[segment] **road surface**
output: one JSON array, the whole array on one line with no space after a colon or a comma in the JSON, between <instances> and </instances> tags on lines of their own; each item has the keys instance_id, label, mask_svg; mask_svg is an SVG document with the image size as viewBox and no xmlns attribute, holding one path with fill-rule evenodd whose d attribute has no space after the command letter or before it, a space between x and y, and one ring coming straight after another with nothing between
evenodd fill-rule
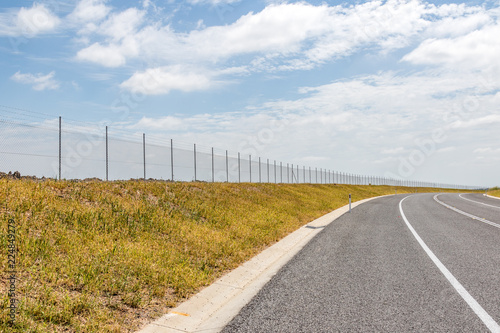
<instances>
[{"instance_id":1,"label":"road surface","mask_svg":"<svg viewBox=\"0 0 500 333\"><path fill-rule=\"evenodd\" d=\"M477 194L416 194L380 198L366 203L345 214L319 234L285 266L270 281L240 312L225 328L223 332L454 332L500 332L500 214L500 201Z\"/></svg>"}]
</instances>

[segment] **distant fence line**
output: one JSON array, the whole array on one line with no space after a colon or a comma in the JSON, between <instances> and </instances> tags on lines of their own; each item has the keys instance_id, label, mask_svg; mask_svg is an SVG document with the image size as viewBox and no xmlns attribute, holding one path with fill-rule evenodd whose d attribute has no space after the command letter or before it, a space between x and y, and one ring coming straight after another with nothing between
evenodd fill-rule
<instances>
[{"instance_id":1,"label":"distant fence line","mask_svg":"<svg viewBox=\"0 0 500 333\"><path fill-rule=\"evenodd\" d=\"M29 119L19 120L18 113L0 108L0 125L2 140L0 144L0 171L19 171L24 175L31 175L65 179L101 178L107 180L150 178L177 181L284 183L340 184L365 185L388 185L395 186L452 188L469 190L480 189L478 187L409 180L393 179L382 177L355 174L320 168L288 163L271 159L231 152L219 149L169 140L150 140L144 132L141 139L119 131L113 133L108 126L97 127L93 124L74 121L69 121L65 130L62 117L51 119L40 117L43 121L32 121L33 114L20 113Z\"/></svg>"}]
</instances>

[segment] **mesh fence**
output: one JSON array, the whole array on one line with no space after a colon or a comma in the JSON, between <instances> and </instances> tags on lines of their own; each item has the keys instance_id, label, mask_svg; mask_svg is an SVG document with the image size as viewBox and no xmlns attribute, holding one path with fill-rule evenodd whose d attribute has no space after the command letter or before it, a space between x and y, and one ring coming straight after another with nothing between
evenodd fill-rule
<instances>
[{"instance_id":1,"label":"mesh fence","mask_svg":"<svg viewBox=\"0 0 500 333\"><path fill-rule=\"evenodd\" d=\"M91 123L69 120L12 108L0 106L0 172L18 171L23 175L64 179L74 179L97 178L105 180L150 179L184 181L294 183L377 185L418 186L461 188L471 189L473 187L392 179L363 175L356 175L309 166L301 166L271 159L246 155L226 150L161 138L140 133L133 133Z\"/></svg>"},{"instance_id":2,"label":"mesh fence","mask_svg":"<svg viewBox=\"0 0 500 333\"><path fill-rule=\"evenodd\" d=\"M4 116L0 118L0 131L1 135L0 146L0 171L18 171L22 174L31 175L38 175L46 177L56 177L58 174L58 160L59 142L58 138L59 132L57 122L51 121L36 124L31 122L22 123L8 118Z\"/></svg>"}]
</instances>

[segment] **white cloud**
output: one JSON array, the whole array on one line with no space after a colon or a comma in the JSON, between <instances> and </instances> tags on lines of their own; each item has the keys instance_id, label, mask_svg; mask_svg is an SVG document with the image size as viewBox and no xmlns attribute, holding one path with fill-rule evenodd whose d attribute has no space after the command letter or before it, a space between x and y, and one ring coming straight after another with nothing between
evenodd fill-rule
<instances>
[{"instance_id":1,"label":"white cloud","mask_svg":"<svg viewBox=\"0 0 500 333\"><path fill-rule=\"evenodd\" d=\"M209 27L200 31L192 31L184 42L191 47L198 47L205 57L215 60L236 55L252 53L274 53L287 54L299 51L302 42L308 38L313 38L323 33L328 26L328 6L314 6L303 3L296 4L272 5L267 7L262 11L256 14L252 13L243 16L234 23L228 26L221 26Z\"/></svg>"},{"instance_id":2,"label":"white cloud","mask_svg":"<svg viewBox=\"0 0 500 333\"><path fill-rule=\"evenodd\" d=\"M484 68L497 64L498 55L500 54L500 41L498 37L500 34L500 24L489 25L461 36L450 38L434 38L426 40L414 50L401 59L414 64L438 65L456 68L459 67L470 69Z\"/></svg>"},{"instance_id":3,"label":"white cloud","mask_svg":"<svg viewBox=\"0 0 500 333\"><path fill-rule=\"evenodd\" d=\"M476 118L468 120L458 120L452 123L451 123L449 127L455 129L461 129L472 128L474 127L488 125L500 123L500 115L496 114L492 114L485 116Z\"/></svg>"},{"instance_id":4,"label":"white cloud","mask_svg":"<svg viewBox=\"0 0 500 333\"><path fill-rule=\"evenodd\" d=\"M125 53L122 51L120 46L114 45L103 46L98 43L95 43L90 46L84 49L80 50L77 54L76 59L83 61L89 61L94 62L106 67L118 67L124 65L126 61Z\"/></svg>"},{"instance_id":5,"label":"white cloud","mask_svg":"<svg viewBox=\"0 0 500 333\"><path fill-rule=\"evenodd\" d=\"M111 10L111 8L105 5L106 1L104 0L81 0L77 5L71 14L67 15L69 19L77 23L98 22L105 18Z\"/></svg>"},{"instance_id":6,"label":"white cloud","mask_svg":"<svg viewBox=\"0 0 500 333\"><path fill-rule=\"evenodd\" d=\"M458 17L457 15L445 16L441 19L433 23L428 35L438 38L458 37L480 29L486 25L494 22L490 14L481 9L477 9L477 12L468 14L464 13Z\"/></svg>"},{"instance_id":7,"label":"white cloud","mask_svg":"<svg viewBox=\"0 0 500 333\"><path fill-rule=\"evenodd\" d=\"M24 7L20 8L17 12L13 11L4 13L0 13L0 36L10 36L14 37L16 36L33 37L37 35L54 31L60 23L60 19L42 4L34 3L32 7L28 8Z\"/></svg>"},{"instance_id":8,"label":"white cloud","mask_svg":"<svg viewBox=\"0 0 500 333\"><path fill-rule=\"evenodd\" d=\"M131 59L139 59L146 63L146 67L187 66L217 67L217 71L222 71L226 65L234 67L234 60L241 56L249 57L244 73L233 73L238 75L261 71L268 72L311 69L324 63L350 55L363 49L373 50L385 54L392 50L408 46L424 37L429 39L413 52L407 55L403 60L416 64L431 63L447 63L452 56L456 58L462 54L465 62L479 56L480 64L491 63L493 56L499 54L497 49L498 39L493 40L499 32L492 24L495 15L481 7L451 4L438 6L415 0L404 1L368 2L355 5L315 6L304 2L271 4L258 13L247 13L231 24L205 27L200 26L189 32L176 32L168 25L145 20L145 11L133 8L111 15L99 25L88 29L88 37L98 41L77 52L77 60L93 62L108 67L125 66ZM473 50L471 43L465 40L462 46L459 39L469 35L471 39L483 38L482 47ZM453 45L446 44L447 40L451 40Z\"/></svg>"},{"instance_id":9,"label":"white cloud","mask_svg":"<svg viewBox=\"0 0 500 333\"><path fill-rule=\"evenodd\" d=\"M150 95L168 94L171 90L178 90L186 92L201 90L205 90L209 88L213 82L211 77L207 74L190 70L190 69L175 66L173 67L161 67L149 69L141 72L137 72L130 78L121 84L121 87L130 91Z\"/></svg>"},{"instance_id":10,"label":"white cloud","mask_svg":"<svg viewBox=\"0 0 500 333\"><path fill-rule=\"evenodd\" d=\"M115 42L124 38L124 37L132 35L136 33L138 28L143 23L145 12L134 8L131 8L119 13L111 15L107 20L102 23L97 31L97 33L111 37Z\"/></svg>"},{"instance_id":11,"label":"white cloud","mask_svg":"<svg viewBox=\"0 0 500 333\"><path fill-rule=\"evenodd\" d=\"M500 153L500 148L496 148L487 147L483 148L478 148L473 151L473 153L478 154L494 154L496 155Z\"/></svg>"},{"instance_id":12,"label":"white cloud","mask_svg":"<svg viewBox=\"0 0 500 333\"><path fill-rule=\"evenodd\" d=\"M80 61L87 61L96 63L106 67L119 67L125 65L128 58L133 58L139 56L140 40L135 34L143 21L145 13L134 8L130 8L122 12L112 15L98 26L92 23L86 26L85 31L81 31L82 34L89 33L95 30L101 35L108 37L109 41L102 43L97 42L77 52L76 59Z\"/></svg>"},{"instance_id":13,"label":"white cloud","mask_svg":"<svg viewBox=\"0 0 500 333\"><path fill-rule=\"evenodd\" d=\"M33 86L33 89L38 91L49 90L54 90L59 88L59 84L54 78L55 74L54 70L48 74L44 75L40 73L36 74L32 74L28 73L24 74L17 72L10 78L19 83L29 84Z\"/></svg>"},{"instance_id":14,"label":"white cloud","mask_svg":"<svg viewBox=\"0 0 500 333\"><path fill-rule=\"evenodd\" d=\"M172 116L168 116L157 119L144 117L135 125L131 128L144 128L164 130L179 130L187 128L186 123L186 119Z\"/></svg>"}]
</instances>

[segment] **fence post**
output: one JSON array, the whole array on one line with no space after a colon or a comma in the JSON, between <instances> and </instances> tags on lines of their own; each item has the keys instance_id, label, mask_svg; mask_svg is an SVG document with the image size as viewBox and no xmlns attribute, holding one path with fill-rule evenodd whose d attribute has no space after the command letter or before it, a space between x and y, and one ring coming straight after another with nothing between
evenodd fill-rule
<instances>
[{"instance_id":1,"label":"fence post","mask_svg":"<svg viewBox=\"0 0 500 333\"><path fill-rule=\"evenodd\" d=\"M62 118L63 117L59 116L59 159L58 163L59 169L59 180L61 180L61 174L62 156L62 133L61 135L62 129Z\"/></svg>"},{"instance_id":2,"label":"fence post","mask_svg":"<svg viewBox=\"0 0 500 333\"><path fill-rule=\"evenodd\" d=\"M212 154L212 181L213 183L215 179L214 178L214 149L212 146L212 152L211 150Z\"/></svg>"},{"instance_id":3,"label":"fence post","mask_svg":"<svg viewBox=\"0 0 500 333\"><path fill-rule=\"evenodd\" d=\"M290 172L289 165L287 162L286 167L286 183L289 184L290 184Z\"/></svg>"},{"instance_id":4,"label":"fence post","mask_svg":"<svg viewBox=\"0 0 500 333\"><path fill-rule=\"evenodd\" d=\"M145 143L145 133L143 133L143 156L144 172L144 180L146 180L146 160Z\"/></svg>"},{"instance_id":5,"label":"fence post","mask_svg":"<svg viewBox=\"0 0 500 333\"><path fill-rule=\"evenodd\" d=\"M109 163L108 156L108 126L106 126L106 136L105 140L106 146L106 181L108 181L108 167Z\"/></svg>"},{"instance_id":6,"label":"fence post","mask_svg":"<svg viewBox=\"0 0 500 333\"><path fill-rule=\"evenodd\" d=\"M282 162L280 162L280 183L283 183L283 176L282 172L283 174L282 167Z\"/></svg>"},{"instance_id":7,"label":"fence post","mask_svg":"<svg viewBox=\"0 0 500 333\"><path fill-rule=\"evenodd\" d=\"M259 166L259 183L261 183L261 158L260 156L258 160Z\"/></svg>"},{"instance_id":8,"label":"fence post","mask_svg":"<svg viewBox=\"0 0 500 333\"><path fill-rule=\"evenodd\" d=\"M251 155L249 155L249 181L251 184L252 180L252 176L251 163Z\"/></svg>"},{"instance_id":9,"label":"fence post","mask_svg":"<svg viewBox=\"0 0 500 333\"><path fill-rule=\"evenodd\" d=\"M274 182L276 185L277 181L277 171L276 160L274 160Z\"/></svg>"},{"instance_id":10,"label":"fence post","mask_svg":"<svg viewBox=\"0 0 500 333\"><path fill-rule=\"evenodd\" d=\"M194 179L195 183L197 181L197 177L196 162L196 144L194 144Z\"/></svg>"},{"instance_id":11,"label":"fence post","mask_svg":"<svg viewBox=\"0 0 500 333\"><path fill-rule=\"evenodd\" d=\"M238 152L238 182L241 183L241 174L240 159L240 152Z\"/></svg>"},{"instance_id":12,"label":"fence post","mask_svg":"<svg viewBox=\"0 0 500 333\"><path fill-rule=\"evenodd\" d=\"M267 159L267 183L270 183L270 179L269 166L269 159Z\"/></svg>"},{"instance_id":13,"label":"fence post","mask_svg":"<svg viewBox=\"0 0 500 333\"><path fill-rule=\"evenodd\" d=\"M174 162L173 155L174 157L173 150L173 139L170 140L171 145L171 149L170 153L171 157L171 177L172 183L174 180Z\"/></svg>"},{"instance_id":14,"label":"fence post","mask_svg":"<svg viewBox=\"0 0 500 333\"><path fill-rule=\"evenodd\" d=\"M226 181L229 182L229 178L228 165L228 150L226 150Z\"/></svg>"}]
</instances>

